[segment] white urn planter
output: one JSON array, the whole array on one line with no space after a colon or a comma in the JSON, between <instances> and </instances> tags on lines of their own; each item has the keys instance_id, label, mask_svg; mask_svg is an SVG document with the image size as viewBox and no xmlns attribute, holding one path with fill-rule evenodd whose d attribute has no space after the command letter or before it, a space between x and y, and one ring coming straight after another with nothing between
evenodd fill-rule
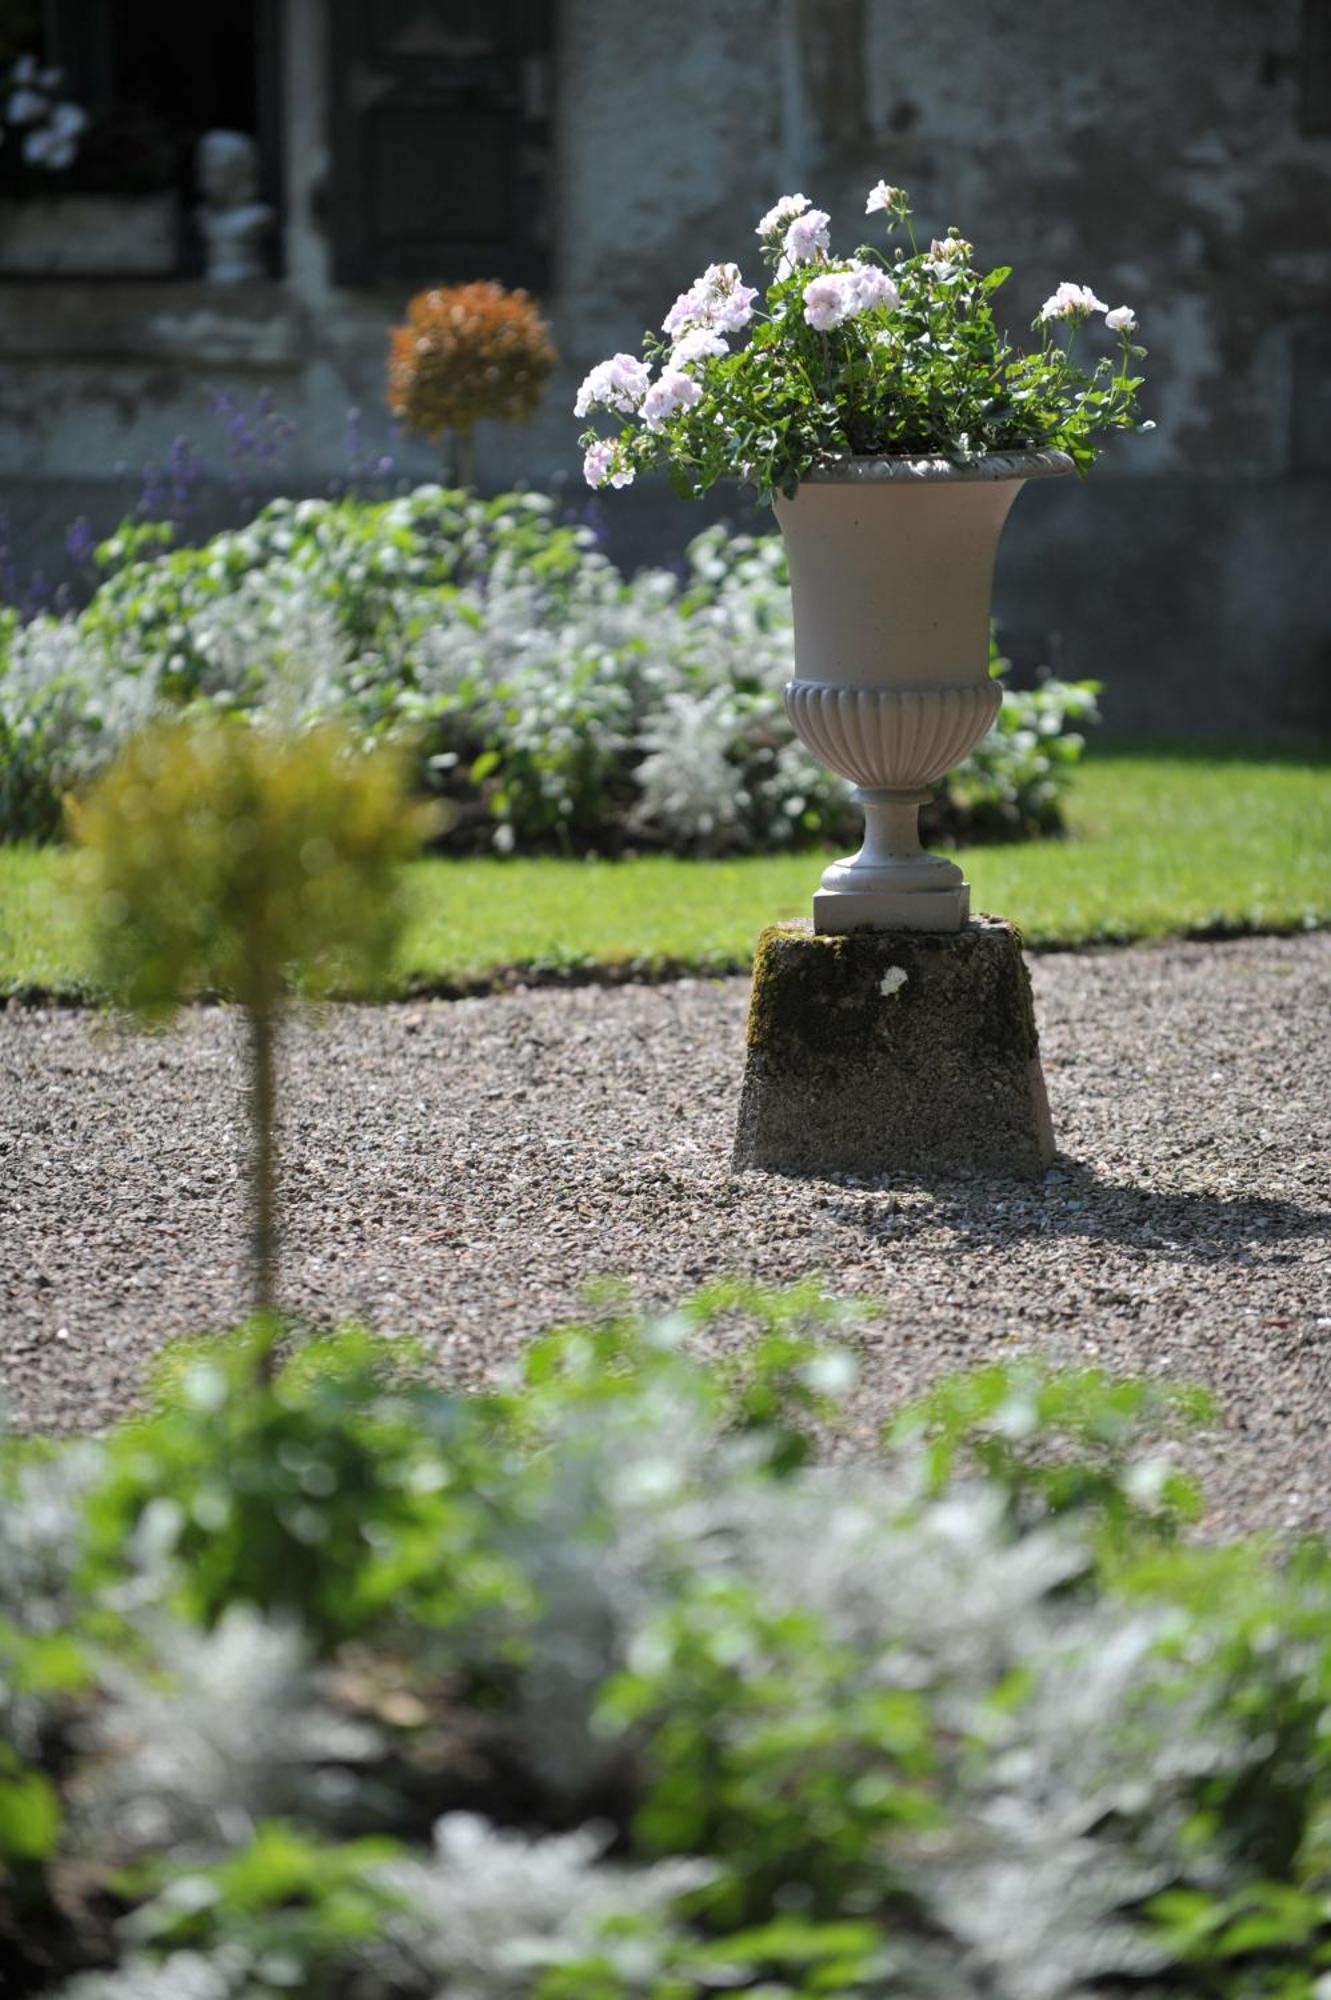
<instances>
[{"instance_id":1,"label":"white urn planter","mask_svg":"<svg viewBox=\"0 0 1331 2000\"><path fill-rule=\"evenodd\" d=\"M777 497L776 511L787 549L794 608L796 676L784 693L794 730L817 759L853 783L867 823L858 854L827 867L814 900L814 930L832 935L864 930L959 931L969 918L969 889L955 863L921 850L917 814L933 786L983 739L998 713L1003 693L988 671L991 585L998 540L1010 508L1027 480L1072 472L1072 460L1059 450L987 455L965 466L934 458L854 458L831 463L806 474L793 498Z\"/></svg>"}]
</instances>

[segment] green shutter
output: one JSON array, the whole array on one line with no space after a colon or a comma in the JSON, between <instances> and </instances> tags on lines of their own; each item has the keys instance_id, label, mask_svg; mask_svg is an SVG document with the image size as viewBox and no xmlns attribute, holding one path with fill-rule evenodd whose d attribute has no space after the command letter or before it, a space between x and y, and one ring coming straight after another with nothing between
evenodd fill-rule
<instances>
[{"instance_id":1,"label":"green shutter","mask_svg":"<svg viewBox=\"0 0 1331 2000\"><path fill-rule=\"evenodd\" d=\"M406 288L486 278L541 291L548 284L549 118L554 0L332 0L333 274L341 285Z\"/></svg>"}]
</instances>

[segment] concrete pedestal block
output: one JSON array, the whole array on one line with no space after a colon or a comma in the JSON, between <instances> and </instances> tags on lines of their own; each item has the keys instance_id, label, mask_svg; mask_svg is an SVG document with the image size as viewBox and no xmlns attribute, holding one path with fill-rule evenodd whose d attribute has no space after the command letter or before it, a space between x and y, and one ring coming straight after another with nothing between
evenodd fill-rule
<instances>
[{"instance_id":1,"label":"concrete pedestal block","mask_svg":"<svg viewBox=\"0 0 1331 2000\"><path fill-rule=\"evenodd\" d=\"M901 931L819 935L806 923L781 924L762 933L755 960L747 1035L748 1050L734 1153L734 1165L796 1174L918 1178L959 1174L1039 1176L1053 1159L1054 1143L1040 1061L1029 978L1013 926L981 915L951 934Z\"/></svg>"}]
</instances>

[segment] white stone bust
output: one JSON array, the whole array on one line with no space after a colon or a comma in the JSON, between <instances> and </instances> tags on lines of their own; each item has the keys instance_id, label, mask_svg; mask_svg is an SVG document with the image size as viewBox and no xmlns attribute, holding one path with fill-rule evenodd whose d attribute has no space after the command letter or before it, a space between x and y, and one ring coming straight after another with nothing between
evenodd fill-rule
<instances>
[{"instance_id":1,"label":"white stone bust","mask_svg":"<svg viewBox=\"0 0 1331 2000\"><path fill-rule=\"evenodd\" d=\"M195 214L206 250L205 276L210 283L233 284L260 281L267 276L262 247L276 220L274 208L258 199L258 147L250 136L237 132L214 130L203 135L197 148L196 165L198 182L204 197Z\"/></svg>"}]
</instances>

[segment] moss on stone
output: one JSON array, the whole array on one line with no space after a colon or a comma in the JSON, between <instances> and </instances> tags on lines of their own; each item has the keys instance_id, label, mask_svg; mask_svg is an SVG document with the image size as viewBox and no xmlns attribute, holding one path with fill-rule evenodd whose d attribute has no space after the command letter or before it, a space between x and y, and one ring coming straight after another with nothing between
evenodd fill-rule
<instances>
[{"instance_id":1,"label":"moss on stone","mask_svg":"<svg viewBox=\"0 0 1331 2000\"><path fill-rule=\"evenodd\" d=\"M761 932L755 952L746 1033L749 1048L767 1047L779 1028L782 1035L799 1034L804 1038L817 1026L815 1015L825 1016L827 1003L826 967L845 960L852 938L814 933L806 921L773 925Z\"/></svg>"}]
</instances>

